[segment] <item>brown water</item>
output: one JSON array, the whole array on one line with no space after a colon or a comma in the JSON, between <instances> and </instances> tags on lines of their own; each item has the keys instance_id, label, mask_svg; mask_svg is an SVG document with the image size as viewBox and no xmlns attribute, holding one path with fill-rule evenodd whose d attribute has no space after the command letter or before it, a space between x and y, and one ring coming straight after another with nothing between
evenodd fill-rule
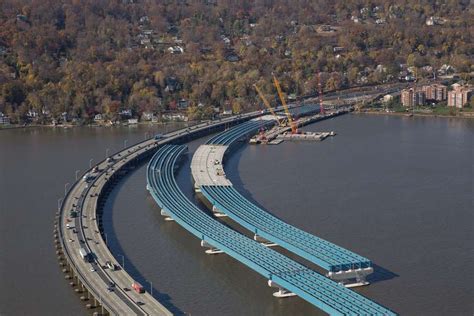
<instances>
[{"instance_id":1,"label":"brown water","mask_svg":"<svg viewBox=\"0 0 474 316\"><path fill-rule=\"evenodd\" d=\"M306 130L335 130L339 135L319 143L286 143L276 146L244 146L232 155L226 165L227 174L240 191L273 213L294 225L370 258L377 266L371 285L357 291L404 315L472 315L473 274L468 271L474 265L473 162L474 121L432 118L380 117L348 115L313 125ZM66 130L45 129L0 131L1 277L0 314L17 315L85 314L84 309L64 280L57 265L52 244L52 221L57 199L64 190L64 183L73 181L74 170L88 167L89 157L104 157L106 147L118 149L126 137L130 143L144 137L144 128L106 129L82 128ZM204 254L198 240L174 223L164 222L154 202L145 190L145 166L126 177L112 193L105 210L105 227L112 250L120 262L125 254L125 268L144 285L153 284L154 295L176 312L197 315L318 315L323 314L299 298L280 300L274 298L262 277L225 255L209 256ZM192 198L189 167L191 155L177 178L184 191ZM190 145L191 151L205 140L197 140Z\"/></svg>"}]
</instances>

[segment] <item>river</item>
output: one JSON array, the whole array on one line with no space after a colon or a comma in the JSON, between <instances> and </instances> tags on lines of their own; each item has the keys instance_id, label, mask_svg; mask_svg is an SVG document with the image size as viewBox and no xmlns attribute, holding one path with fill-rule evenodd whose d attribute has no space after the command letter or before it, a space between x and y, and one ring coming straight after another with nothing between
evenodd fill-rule
<instances>
[{"instance_id":1,"label":"river","mask_svg":"<svg viewBox=\"0 0 474 316\"><path fill-rule=\"evenodd\" d=\"M471 315L473 308L473 274L465 271L474 266L473 170L474 120L346 115L309 126L304 130L337 132L336 136L319 143L283 143L277 146L243 146L226 161L227 174L239 191L279 217L296 226L367 257L374 262L376 271L370 280L372 284L356 291L404 315ZM55 258L52 237L53 216L66 182L73 183L75 170L87 168L90 157L97 161L105 156L105 147L113 151L121 148L126 138L130 144L157 130L141 126L122 128L25 129L0 131L0 216L0 274L3 285L0 291L0 314L53 315L86 313L79 300L64 280ZM272 297L272 291L262 277L225 255L206 256L197 239L176 224L163 221L154 202L145 190L145 165L125 178L111 194L104 211L104 225L110 247L119 262L124 261L126 269L147 288L152 285L154 295L175 312L196 315L323 315L320 311L299 298L279 300ZM178 182L189 197L193 199L189 166L193 150L206 139L191 142L189 157L178 175Z\"/></svg>"}]
</instances>

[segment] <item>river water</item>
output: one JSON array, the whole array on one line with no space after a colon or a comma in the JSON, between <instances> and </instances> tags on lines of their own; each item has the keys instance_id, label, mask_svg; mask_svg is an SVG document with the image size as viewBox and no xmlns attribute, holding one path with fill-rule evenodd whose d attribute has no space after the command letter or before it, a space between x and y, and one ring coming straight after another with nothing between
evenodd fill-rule
<instances>
[{"instance_id":1,"label":"river water","mask_svg":"<svg viewBox=\"0 0 474 316\"><path fill-rule=\"evenodd\" d=\"M472 315L473 275L469 270L474 266L473 160L474 121L437 118L419 118L347 115L308 126L305 130L337 132L337 136L318 143L283 143L277 146L243 146L232 154L226 164L227 174L239 191L287 222L367 257L374 262L376 271L370 280L372 284L356 291L404 315ZM0 131L0 277L0 315L72 315L85 314L85 310L64 279L56 262L52 240L52 223L57 202L64 189L64 183L74 181L74 170L87 168L90 158L97 160L104 156L107 147L112 151L120 148L125 138L130 143L143 139L147 127L119 128L32 129ZM174 223L164 222L154 202L145 190L145 165L125 178L112 193L105 207L104 224L110 247L120 263L123 259L127 270L146 287L153 286L153 294L175 312L196 315L323 315L318 310L299 298L275 299L262 277L225 255L206 256L197 239ZM189 166L193 150L206 139L191 142L189 156L178 174L178 182L189 197L193 199Z\"/></svg>"}]
</instances>

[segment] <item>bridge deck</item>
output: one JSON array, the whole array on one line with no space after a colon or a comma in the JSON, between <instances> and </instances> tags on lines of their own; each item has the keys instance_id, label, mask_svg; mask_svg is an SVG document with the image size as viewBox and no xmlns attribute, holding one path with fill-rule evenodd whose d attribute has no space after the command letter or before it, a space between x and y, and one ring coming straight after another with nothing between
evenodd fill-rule
<instances>
[{"instance_id":1,"label":"bridge deck","mask_svg":"<svg viewBox=\"0 0 474 316\"><path fill-rule=\"evenodd\" d=\"M231 186L232 184L226 177L221 162L225 152L227 150L227 146L202 145L195 151L191 164L192 175L195 182L195 186L198 187L202 185L208 185Z\"/></svg>"},{"instance_id":2,"label":"bridge deck","mask_svg":"<svg viewBox=\"0 0 474 316\"><path fill-rule=\"evenodd\" d=\"M371 261L353 252L292 226L252 203L243 196L232 186L220 186L216 183L209 184L202 183L200 190L204 197L220 211L226 214L240 224L254 233L291 251L331 272L345 271L356 269L362 269L371 267ZM206 143L214 148L220 146L224 147L219 152L224 155L225 150L237 140L257 129L259 121L255 119L218 134ZM204 147L197 151L202 152L209 148ZM313 109L308 106L307 110Z\"/></svg>"},{"instance_id":3,"label":"bridge deck","mask_svg":"<svg viewBox=\"0 0 474 316\"><path fill-rule=\"evenodd\" d=\"M393 312L329 279L241 234L224 225L202 211L187 198L177 185L174 175L175 166L179 158L186 150L186 146L166 145L158 150L150 162L147 169L147 182L150 193L161 208L180 225L200 239L218 248L262 275L291 291L324 311L333 315L360 315L364 314L379 315L394 315Z\"/></svg>"}]
</instances>

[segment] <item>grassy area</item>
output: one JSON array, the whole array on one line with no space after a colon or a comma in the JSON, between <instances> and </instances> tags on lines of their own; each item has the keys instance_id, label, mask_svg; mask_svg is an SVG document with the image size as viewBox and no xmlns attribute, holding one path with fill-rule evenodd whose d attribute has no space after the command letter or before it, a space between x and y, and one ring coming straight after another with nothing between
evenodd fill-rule
<instances>
[{"instance_id":1,"label":"grassy area","mask_svg":"<svg viewBox=\"0 0 474 316\"><path fill-rule=\"evenodd\" d=\"M433 108L433 114L440 115L456 115L457 112L458 111L450 107L441 106L437 106Z\"/></svg>"}]
</instances>

